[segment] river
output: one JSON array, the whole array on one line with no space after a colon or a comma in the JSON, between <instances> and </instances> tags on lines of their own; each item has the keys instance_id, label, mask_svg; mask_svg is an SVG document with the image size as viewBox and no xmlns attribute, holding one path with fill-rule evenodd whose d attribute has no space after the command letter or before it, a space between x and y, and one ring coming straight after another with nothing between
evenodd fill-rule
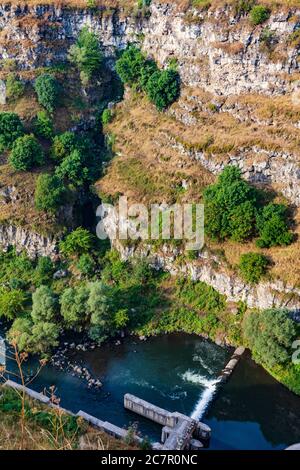
<instances>
[{"instance_id":1,"label":"river","mask_svg":"<svg viewBox=\"0 0 300 470\"><path fill-rule=\"evenodd\" d=\"M71 360L87 368L93 375L104 383L101 389L88 389L86 383L67 371L60 371L50 365L45 366L30 387L40 391L55 384L57 394L61 399L61 405L75 412L80 409L100 418L124 427L137 421L139 431L153 440L159 440L161 427L128 411L123 408L123 397L126 392L131 393L171 411L179 411L185 414L199 417L212 428L211 449L281 449L300 440L300 399L279 384L260 367L256 365L246 353L241 360L228 383L218 390L216 399L207 407L217 389L216 380L219 373L232 353L231 349L222 347L193 335L175 334L151 338L146 341L130 338L124 339L120 345L108 344L91 351L75 351L70 355ZM25 367L33 369L36 362L32 359ZM8 361L8 370L14 369L13 361Z\"/></svg>"}]
</instances>

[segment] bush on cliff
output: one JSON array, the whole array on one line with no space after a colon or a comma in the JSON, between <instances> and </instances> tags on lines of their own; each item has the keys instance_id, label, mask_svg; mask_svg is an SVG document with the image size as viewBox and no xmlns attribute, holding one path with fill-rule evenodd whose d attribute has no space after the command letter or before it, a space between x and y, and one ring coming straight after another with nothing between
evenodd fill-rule
<instances>
[{"instance_id":1,"label":"bush on cliff","mask_svg":"<svg viewBox=\"0 0 300 470\"><path fill-rule=\"evenodd\" d=\"M147 83L146 90L148 95L150 99L155 105L157 109L161 111L171 105L178 98L180 91L180 86L179 75L175 70L171 69L166 69L168 70L158 71L151 75Z\"/></svg>"},{"instance_id":2,"label":"bush on cliff","mask_svg":"<svg viewBox=\"0 0 300 470\"><path fill-rule=\"evenodd\" d=\"M254 5L250 12L250 20L253 25L258 25L264 23L269 18L270 14L270 12L268 8L262 5Z\"/></svg>"},{"instance_id":3,"label":"bush on cliff","mask_svg":"<svg viewBox=\"0 0 300 470\"><path fill-rule=\"evenodd\" d=\"M67 131L63 133L54 137L50 153L53 159L58 161L62 160L70 154L70 153L77 148L77 139L75 133Z\"/></svg>"},{"instance_id":4,"label":"bush on cliff","mask_svg":"<svg viewBox=\"0 0 300 470\"><path fill-rule=\"evenodd\" d=\"M31 134L20 137L14 142L12 148L9 158L9 162L13 168L17 171L26 171L36 166L43 164L44 160L44 154L42 148L35 137Z\"/></svg>"},{"instance_id":5,"label":"bush on cliff","mask_svg":"<svg viewBox=\"0 0 300 470\"><path fill-rule=\"evenodd\" d=\"M65 240L61 241L59 247L62 254L68 257L74 257L72 256L78 257L83 254L89 253L93 245L94 239L93 235L87 230L79 226L78 228L66 236Z\"/></svg>"},{"instance_id":6,"label":"bush on cliff","mask_svg":"<svg viewBox=\"0 0 300 470\"><path fill-rule=\"evenodd\" d=\"M71 46L70 48L68 57L71 63L75 64L79 68L81 80L84 85L87 85L95 74L99 71L102 65L103 61L103 56L100 47L99 41L97 37L93 32L89 31L88 27L84 27L80 32L76 44Z\"/></svg>"},{"instance_id":7,"label":"bush on cliff","mask_svg":"<svg viewBox=\"0 0 300 470\"><path fill-rule=\"evenodd\" d=\"M20 119L18 115L14 113L8 112L0 112L0 152L11 148L16 139L20 137L24 134L24 129Z\"/></svg>"},{"instance_id":8,"label":"bush on cliff","mask_svg":"<svg viewBox=\"0 0 300 470\"><path fill-rule=\"evenodd\" d=\"M257 227L260 238L256 241L259 247L266 248L279 245L284 246L289 245L293 240L293 234L289 232L287 221L287 207L282 204L277 204L271 203L264 207L257 217Z\"/></svg>"},{"instance_id":9,"label":"bush on cliff","mask_svg":"<svg viewBox=\"0 0 300 470\"><path fill-rule=\"evenodd\" d=\"M51 213L55 213L59 207L63 205L66 193L66 190L61 180L57 176L48 174L43 174L38 177L36 185L35 194L35 205L38 210L45 211Z\"/></svg>"},{"instance_id":10,"label":"bush on cliff","mask_svg":"<svg viewBox=\"0 0 300 470\"><path fill-rule=\"evenodd\" d=\"M48 74L41 74L35 81L34 87L37 94L38 101L48 112L52 113L57 105L57 103L59 92L59 88L58 84L56 80L52 75Z\"/></svg>"},{"instance_id":11,"label":"bush on cliff","mask_svg":"<svg viewBox=\"0 0 300 470\"><path fill-rule=\"evenodd\" d=\"M250 252L245 254L241 255L239 265L239 269L242 276L246 282L253 283L258 283L262 276L266 274L267 269L269 262L267 258L263 255L259 253Z\"/></svg>"}]
</instances>

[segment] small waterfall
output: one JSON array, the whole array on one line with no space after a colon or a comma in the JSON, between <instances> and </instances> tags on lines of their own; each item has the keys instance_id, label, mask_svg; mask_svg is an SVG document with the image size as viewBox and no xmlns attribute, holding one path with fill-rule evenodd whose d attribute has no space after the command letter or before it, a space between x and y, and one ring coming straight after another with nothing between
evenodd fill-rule
<instances>
[{"instance_id":1,"label":"small waterfall","mask_svg":"<svg viewBox=\"0 0 300 470\"><path fill-rule=\"evenodd\" d=\"M193 383L198 384L205 388L196 404L191 416L194 419L201 419L203 416L208 406L212 400L214 396L217 389L218 384L221 380L221 377L214 379L209 379L206 377L188 370L183 374L182 378L187 381Z\"/></svg>"}]
</instances>

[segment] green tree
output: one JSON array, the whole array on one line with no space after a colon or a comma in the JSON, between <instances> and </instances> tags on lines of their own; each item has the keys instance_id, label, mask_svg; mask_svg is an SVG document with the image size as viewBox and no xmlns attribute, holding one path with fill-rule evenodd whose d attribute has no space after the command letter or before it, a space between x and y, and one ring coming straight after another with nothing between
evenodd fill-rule
<instances>
[{"instance_id":1,"label":"green tree","mask_svg":"<svg viewBox=\"0 0 300 470\"><path fill-rule=\"evenodd\" d=\"M34 87L38 97L38 101L48 112L52 113L57 105L58 102L59 90L58 82L56 80L52 75L48 74L41 74L35 81Z\"/></svg>"},{"instance_id":2,"label":"green tree","mask_svg":"<svg viewBox=\"0 0 300 470\"><path fill-rule=\"evenodd\" d=\"M99 41L97 37L93 32L89 31L88 27L84 27L80 32L76 44L70 47L68 57L71 63L75 64L78 68L80 72L80 76L83 84L87 84L97 72L99 72L103 62L103 56L100 47Z\"/></svg>"},{"instance_id":3,"label":"green tree","mask_svg":"<svg viewBox=\"0 0 300 470\"><path fill-rule=\"evenodd\" d=\"M52 139L54 131L53 127L53 123L52 119L44 109L43 111L39 111L35 120L34 126L35 132L37 135L46 139Z\"/></svg>"},{"instance_id":4,"label":"green tree","mask_svg":"<svg viewBox=\"0 0 300 470\"><path fill-rule=\"evenodd\" d=\"M9 100L14 101L19 100L17 99L21 98L25 91L25 87L24 83L20 80L19 79L15 73L10 73L7 78L6 81L6 95Z\"/></svg>"},{"instance_id":5,"label":"green tree","mask_svg":"<svg viewBox=\"0 0 300 470\"><path fill-rule=\"evenodd\" d=\"M36 290L32 295L32 307L31 316L34 323L43 322L52 322L56 316L57 310L57 299L50 287L43 285L36 289Z\"/></svg>"},{"instance_id":6,"label":"green tree","mask_svg":"<svg viewBox=\"0 0 300 470\"><path fill-rule=\"evenodd\" d=\"M33 323L30 317L20 317L15 319L8 333L8 339L10 343L16 344L20 352L26 351L30 351L31 347L32 335L32 331Z\"/></svg>"},{"instance_id":7,"label":"green tree","mask_svg":"<svg viewBox=\"0 0 300 470\"><path fill-rule=\"evenodd\" d=\"M76 288L68 288L64 290L60 298L61 314L67 326L78 329L82 325L87 322L88 316L88 310L87 303L89 296L90 292L88 286L83 285Z\"/></svg>"},{"instance_id":8,"label":"green tree","mask_svg":"<svg viewBox=\"0 0 300 470\"><path fill-rule=\"evenodd\" d=\"M126 309L121 309L117 311L114 316L114 325L117 330L121 330L125 328L127 325L129 321L128 310Z\"/></svg>"},{"instance_id":9,"label":"green tree","mask_svg":"<svg viewBox=\"0 0 300 470\"><path fill-rule=\"evenodd\" d=\"M18 115L14 113L8 112L1 112L0 115L0 153L7 149L10 149L17 138L21 137L24 133L24 128Z\"/></svg>"},{"instance_id":10,"label":"green tree","mask_svg":"<svg viewBox=\"0 0 300 470\"><path fill-rule=\"evenodd\" d=\"M66 190L61 180L55 175L45 174L41 174L37 180L35 192L35 205L37 209L42 211L46 211L50 213L55 213L59 207L63 205L65 198L66 194Z\"/></svg>"},{"instance_id":11,"label":"green tree","mask_svg":"<svg viewBox=\"0 0 300 470\"><path fill-rule=\"evenodd\" d=\"M169 106L179 97L180 91L180 82L178 73L172 69L166 69L168 70L158 71L151 75L147 83L146 90L147 94L150 99L155 105L157 109L161 111Z\"/></svg>"},{"instance_id":12,"label":"green tree","mask_svg":"<svg viewBox=\"0 0 300 470\"><path fill-rule=\"evenodd\" d=\"M258 239L257 244L260 247L270 247L279 245L284 246L289 245L293 240L293 234L289 231L287 223L287 207L282 204L277 204L271 203L264 207L260 214L257 217L257 227L259 234L260 238Z\"/></svg>"},{"instance_id":13,"label":"green tree","mask_svg":"<svg viewBox=\"0 0 300 470\"><path fill-rule=\"evenodd\" d=\"M113 115L110 109L105 109L102 114L101 119L103 125L107 125L108 124L112 121Z\"/></svg>"},{"instance_id":14,"label":"green tree","mask_svg":"<svg viewBox=\"0 0 300 470\"><path fill-rule=\"evenodd\" d=\"M59 342L58 340L60 332L60 327L56 323L45 321L40 321L33 324L32 330L32 334L30 344L30 352L37 354L43 354L58 346Z\"/></svg>"},{"instance_id":15,"label":"green tree","mask_svg":"<svg viewBox=\"0 0 300 470\"><path fill-rule=\"evenodd\" d=\"M250 252L245 254L241 255L239 263L239 269L243 278L247 281L245 282L256 283L260 280L262 276L266 274L267 269L269 262L267 258L263 255L259 253Z\"/></svg>"},{"instance_id":16,"label":"green tree","mask_svg":"<svg viewBox=\"0 0 300 470\"><path fill-rule=\"evenodd\" d=\"M94 340L100 342L107 338L114 328L113 321L112 303L113 295L113 289L109 286L105 285L101 282L98 281L90 284L90 293L88 301L88 306L91 317L90 321L91 325L89 332L90 337Z\"/></svg>"},{"instance_id":17,"label":"green tree","mask_svg":"<svg viewBox=\"0 0 300 470\"><path fill-rule=\"evenodd\" d=\"M286 364L291 360L292 348L292 343L297 334L295 322L290 318L288 310L271 308L260 312L252 312L245 316L243 324L243 330L244 336L252 352L254 359L258 362L269 367Z\"/></svg>"},{"instance_id":18,"label":"green tree","mask_svg":"<svg viewBox=\"0 0 300 470\"><path fill-rule=\"evenodd\" d=\"M254 5L250 12L250 20L253 25L258 25L263 23L269 18L270 14L270 12L268 8L262 5Z\"/></svg>"},{"instance_id":19,"label":"green tree","mask_svg":"<svg viewBox=\"0 0 300 470\"><path fill-rule=\"evenodd\" d=\"M11 152L9 156L9 162L13 168L17 171L25 171L29 170L35 166L43 164L44 160L44 154L42 148L36 139L33 135L24 135L24 136L17 138L13 144Z\"/></svg>"},{"instance_id":20,"label":"green tree","mask_svg":"<svg viewBox=\"0 0 300 470\"><path fill-rule=\"evenodd\" d=\"M15 289L9 290L5 288L1 288L0 293L0 317L4 317L10 320L14 319L18 315L24 311L25 305L27 298L26 294L20 289Z\"/></svg>"},{"instance_id":21,"label":"green tree","mask_svg":"<svg viewBox=\"0 0 300 470\"><path fill-rule=\"evenodd\" d=\"M78 147L77 139L75 133L68 131L54 137L53 142L51 149L51 155L53 159L58 161L62 160L67 157L70 153Z\"/></svg>"},{"instance_id":22,"label":"green tree","mask_svg":"<svg viewBox=\"0 0 300 470\"><path fill-rule=\"evenodd\" d=\"M93 245L94 239L93 235L87 230L81 227L79 227L66 236L65 240L61 241L59 246L61 253L68 257L71 256L76 256L78 257L83 254L89 253Z\"/></svg>"},{"instance_id":23,"label":"green tree","mask_svg":"<svg viewBox=\"0 0 300 470\"><path fill-rule=\"evenodd\" d=\"M229 224L228 226L230 234L232 240L239 242L243 242L250 239L255 233L255 229L256 211L252 201L246 201L237 206L230 211L229 216Z\"/></svg>"}]
</instances>

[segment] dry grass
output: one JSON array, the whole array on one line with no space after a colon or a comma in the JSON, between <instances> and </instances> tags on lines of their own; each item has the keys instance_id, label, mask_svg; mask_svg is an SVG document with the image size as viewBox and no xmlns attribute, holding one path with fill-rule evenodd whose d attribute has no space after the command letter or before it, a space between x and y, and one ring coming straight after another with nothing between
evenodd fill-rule
<instances>
[{"instance_id":1,"label":"dry grass","mask_svg":"<svg viewBox=\"0 0 300 470\"><path fill-rule=\"evenodd\" d=\"M70 450L74 449L85 450L137 450L137 446L128 444L90 426L79 417L77 421L77 429L67 435L63 431L61 427L62 420L66 415L61 411L51 409L31 399L26 398L26 406L30 408L31 415L25 418L24 434L21 429L20 413L11 409L4 410L0 408L0 450ZM57 422L57 430L51 431L43 424L34 418L42 413L47 413L49 419L45 422ZM1 397L8 393L11 395L13 391L0 386L0 406L1 404Z\"/></svg>"},{"instance_id":2,"label":"dry grass","mask_svg":"<svg viewBox=\"0 0 300 470\"><path fill-rule=\"evenodd\" d=\"M204 145L211 136L214 140L214 145L224 149L233 145L236 149L258 139L254 134L259 134L262 146L266 146L266 142L269 138L265 128L259 129L256 124L240 123L228 113L216 113L210 110L211 95L201 91L192 91L203 108L200 115L196 113L196 125L187 126L166 114L159 113L144 99L132 95L117 106L116 115L113 122L105 130L115 135L115 148L117 155L108 167L106 175L95 184L100 194L114 198L121 194L127 195L130 201L139 203L199 201L204 187L216 179L198 163L183 155L170 146L168 136L172 135L178 139L182 139L189 145ZM275 278L279 278L291 285L300 285L300 269L298 261L300 250L300 210L295 217L295 233L298 238L291 246L272 248L263 252L273 260L269 275ZM250 104L259 115L265 113L283 123L287 121L287 115L300 112L289 107L288 98L261 98L261 101L255 97L246 96L241 98L242 102ZM258 251L254 243L241 244L233 242L215 243L207 241L209 249L223 253L228 265L234 267L238 264L240 255L250 251ZM284 140L282 128L277 129L276 125L269 125L273 130L277 130L281 140L276 144L281 150ZM186 191L181 186L182 179L191 183ZM298 135L299 131L293 127L293 133ZM258 154L255 158L264 158Z\"/></svg>"}]
</instances>

